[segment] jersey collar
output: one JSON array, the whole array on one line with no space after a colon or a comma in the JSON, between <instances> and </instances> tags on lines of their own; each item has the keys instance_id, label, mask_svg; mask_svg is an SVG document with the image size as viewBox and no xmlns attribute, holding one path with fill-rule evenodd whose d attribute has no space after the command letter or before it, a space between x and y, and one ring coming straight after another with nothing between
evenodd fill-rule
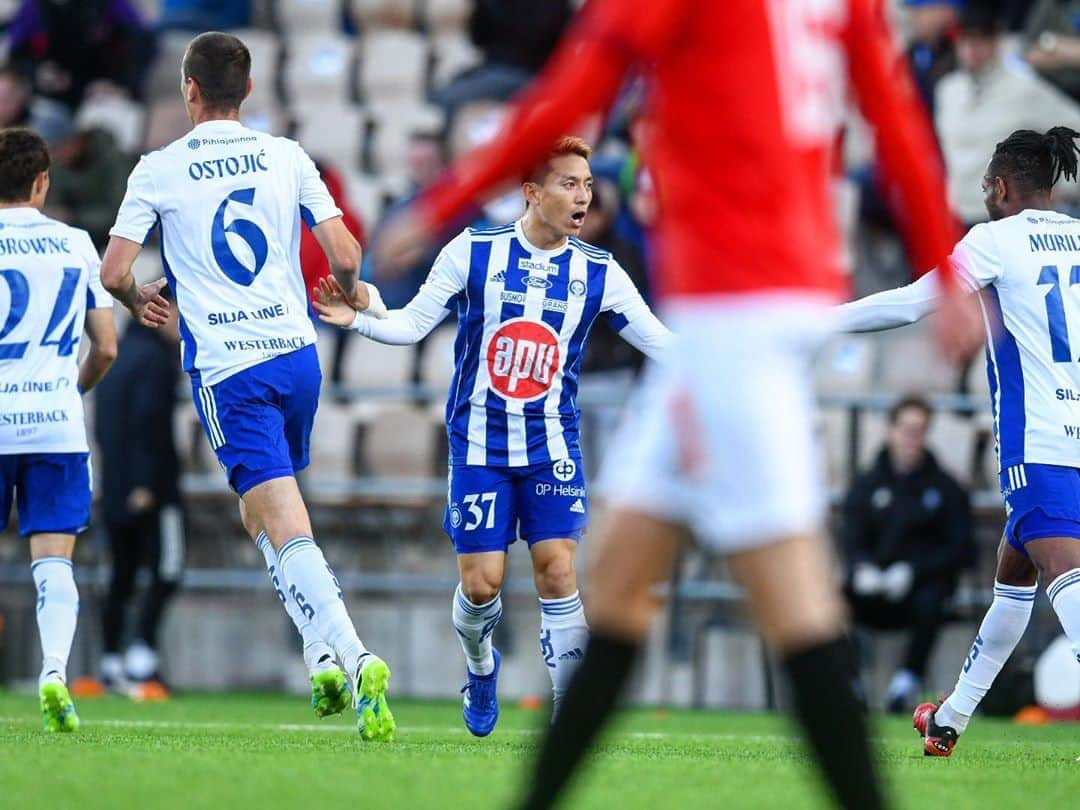
<instances>
[{"instance_id":1,"label":"jersey collar","mask_svg":"<svg viewBox=\"0 0 1080 810\"><path fill-rule=\"evenodd\" d=\"M26 222L44 219L44 214L37 209L30 206L19 206L21 207L4 208L0 209L0 220L7 222Z\"/></svg>"}]
</instances>

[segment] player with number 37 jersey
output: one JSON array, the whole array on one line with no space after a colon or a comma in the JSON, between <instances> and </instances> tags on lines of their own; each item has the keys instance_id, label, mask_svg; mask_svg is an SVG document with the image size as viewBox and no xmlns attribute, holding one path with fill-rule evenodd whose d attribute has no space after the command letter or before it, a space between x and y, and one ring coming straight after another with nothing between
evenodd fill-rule
<instances>
[{"instance_id":1,"label":"player with number 37 jersey","mask_svg":"<svg viewBox=\"0 0 1080 810\"><path fill-rule=\"evenodd\" d=\"M490 637L501 615L500 590L505 573L505 550L519 537L529 545L541 606L541 653L552 680L556 711L567 681L584 649L587 627L574 572L575 547L587 523L588 501L578 438L577 379L588 333L601 316L627 341L655 359L669 343L670 336L611 254L577 239L592 197L591 148L579 138L563 137L553 147L542 164L522 183L528 209L522 219L499 227L467 229L443 248L421 290L405 308L387 313L372 287L374 306L356 314L325 284L315 306L325 321L352 328L382 343L409 344L420 341L454 309L458 317L454 372L446 408L450 455L449 495L444 525L458 553L461 582L453 598L453 621L469 664L463 713L467 728L478 737L489 734L497 719L496 680L500 663Z\"/></svg>"}]
</instances>

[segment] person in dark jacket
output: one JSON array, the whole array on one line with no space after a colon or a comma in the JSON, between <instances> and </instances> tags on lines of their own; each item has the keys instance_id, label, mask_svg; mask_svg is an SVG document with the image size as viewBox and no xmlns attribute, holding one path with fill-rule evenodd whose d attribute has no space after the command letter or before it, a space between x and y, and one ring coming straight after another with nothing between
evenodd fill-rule
<instances>
[{"instance_id":1,"label":"person in dark jacket","mask_svg":"<svg viewBox=\"0 0 1080 810\"><path fill-rule=\"evenodd\" d=\"M180 368L175 307L169 324L155 331L132 321L123 335L116 364L96 392L95 431L100 450L102 509L112 557L112 574L103 612L104 653L100 670L105 687L119 691L133 690L145 697L167 697L160 679L157 649L158 631L165 606L175 591L182 571L184 552L184 523L178 484L180 467L174 439L173 419ZM126 611L134 591L136 574L141 564L152 575L131 640L123 655Z\"/></svg>"},{"instance_id":2,"label":"person in dark jacket","mask_svg":"<svg viewBox=\"0 0 1080 810\"><path fill-rule=\"evenodd\" d=\"M972 516L968 494L953 477L943 470L925 444L932 411L928 403L918 396L902 398L890 411L887 441L870 470L858 477L845 499L842 537L848 568L845 590L857 625L878 629L909 630L910 637L902 666L893 676L888 693L888 709L895 712L905 710L921 684L932 647L946 616L947 605L956 588L959 571L973 562Z\"/></svg>"}]
</instances>

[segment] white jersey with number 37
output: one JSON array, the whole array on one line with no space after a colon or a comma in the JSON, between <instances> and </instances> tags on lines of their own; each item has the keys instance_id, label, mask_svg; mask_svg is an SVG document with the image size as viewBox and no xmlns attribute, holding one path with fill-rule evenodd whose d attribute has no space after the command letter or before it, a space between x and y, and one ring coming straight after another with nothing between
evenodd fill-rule
<instances>
[{"instance_id":1,"label":"white jersey with number 37","mask_svg":"<svg viewBox=\"0 0 1080 810\"><path fill-rule=\"evenodd\" d=\"M340 214L312 161L296 142L249 129L235 121L219 120L202 123L178 141L143 157L129 178L127 192L110 234L143 244L160 223L164 267L181 315L183 366L188 372L201 375L202 385L212 385L250 366L316 342L299 261L301 220L310 227Z\"/></svg>"},{"instance_id":2,"label":"white jersey with number 37","mask_svg":"<svg viewBox=\"0 0 1080 810\"><path fill-rule=\"evenodd\" d=\"M980 294L992 339L988 343L988 373L1002 470L1027 462L1080 468L1080 220L1053 212L1029 209L1007 218L974 226L956 247L952 256L961 279Z\"/></svg>"},{"instance_id":3,"label":"white jersey with number 37","mask_svg":"<svg viewBox=\"0 0 1080 810\"><path fill-rule=\"evenodd\" d=\"M0 209L0 454L45 453L76 453L88 451L82 401L77 387L79 346L87 309L111 307L111 299L100 284L100 260L88 233L48 218L34 208Z\"/></svg>"}]
</instances>

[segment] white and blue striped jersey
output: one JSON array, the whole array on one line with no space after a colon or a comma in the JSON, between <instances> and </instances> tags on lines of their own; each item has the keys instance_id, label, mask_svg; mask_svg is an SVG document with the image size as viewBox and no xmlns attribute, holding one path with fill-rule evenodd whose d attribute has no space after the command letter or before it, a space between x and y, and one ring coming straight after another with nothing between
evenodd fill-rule
<instances>
[{"instance_id":1,"label":"white and blue striped jersey","mask_svg":"<svg viewBox=\"0 0 1080 810\"><path fill-rule=\"evenodd\" d=\"M571 237L563 247L544 251L529 243L519 221L501 227L465 230L442 249L424 285L410 303L381 320L358 314L353 328L380 342L402 344L418 342L454 309L458 318L454 372L446 408L451 465L524 466L579 457L577 392L581 361L591 327L601 315L630 343L654 358L669 343L670 333L655 317L623 269L608 252Z\"/></svg>"},{"instance_id":2,"label":"white and blue striped jersey","mask_svg":"<svg viewBox=\"0 0 1080 810\"><path fill-rule=\"evenodd\" d=\"M188 135L157 151L144 156L133 171L111 235L144 244L156 226L161 226L161 253L165 271L180 313L183 368L209 386L267 359L311 345L316 339L299 262L301 220L310 227L340 214L312 161L296 142L249 129L234 121L216 120L199 124Z\"/></svg>"},{"instance_id":3,"label":"white and blue striped jersey","mask_svg":"<svg viewBox=\"0 0 1080 810\"><path fill-rule=\"evenodd\" d=\"M88 451L82 399L78 387L78 350L87 309L112 307L112 300L100 283L100 259L88 233L48 218L32 207L0 209L0 365L0 454L45 453L80 453Z\"/></svg>"},{"instance_id":4,"label":"white and blue striped jersey","mask_svg":"<svg viewBox=\"0 0 1080 810\"><path fill-rule=\"evenodd\" d=\"M979 293L988 335L987 366L1000 468L1008 473L1013 489L1025 485L1023 463L1042 464L1080 468L1080 220L1050 211L1028 209L1008 218L975 225L955 247L951 260L963 284ZM909 286L876 294L837 308L841 328L847 331L874 331L913 322L932 311L940 297L940 284L936 269Z\"/></svg>"}]
</instances>

